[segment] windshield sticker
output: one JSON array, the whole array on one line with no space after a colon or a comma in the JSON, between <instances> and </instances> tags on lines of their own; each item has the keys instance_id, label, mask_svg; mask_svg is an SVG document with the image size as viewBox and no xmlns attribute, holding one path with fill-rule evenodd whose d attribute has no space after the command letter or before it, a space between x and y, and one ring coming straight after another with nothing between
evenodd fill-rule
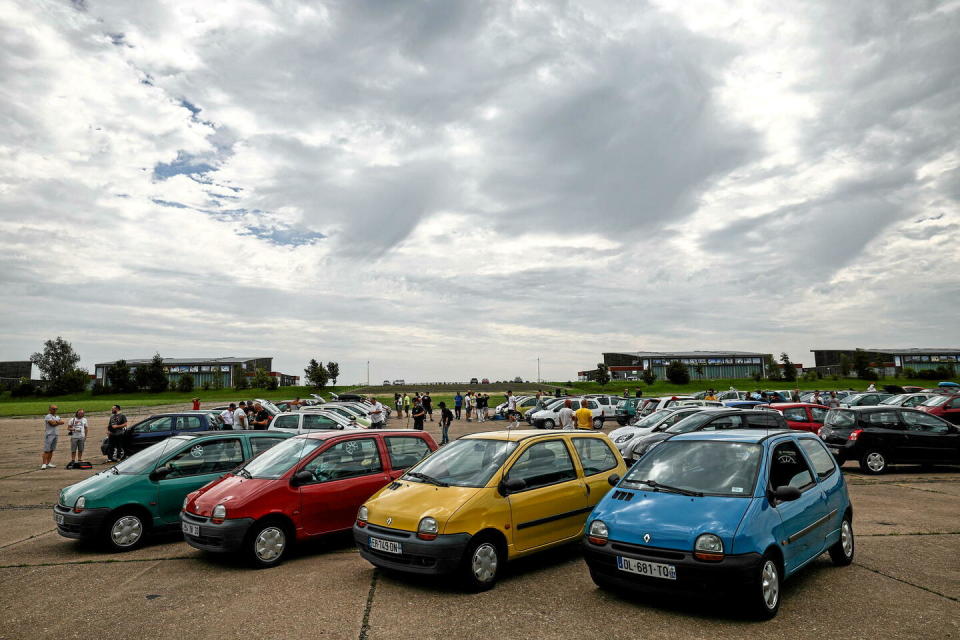
<instances>
[{"instance_id":1,"label":"windshield sticker","mask_svg":"<svg viewBox=\"0 0 960 640\"><path fill-rule=\"evenodd\" d=\"M190 453L191 457L200 458L203 456L203 448L201 445L197 445L192 447Z\"/></svg>"},{"instance_id":2,"label":"windshield sticker","mask_svg":"<svg viewBox=\"0 0 960 640\"><path fill-rule=\"evenodd\" d=\"M732 493L743 493L743 488L741 487L733 487L731 490Z\"/></svg>"}]
</instances>

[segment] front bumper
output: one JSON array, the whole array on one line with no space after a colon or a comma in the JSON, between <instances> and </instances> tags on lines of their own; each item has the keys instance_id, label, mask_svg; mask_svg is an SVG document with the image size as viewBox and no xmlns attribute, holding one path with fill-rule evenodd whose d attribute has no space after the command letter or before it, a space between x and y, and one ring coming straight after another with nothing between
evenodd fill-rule
<instances>
[{"instance_id":1,"label":"front bumper","mask_svg":"<svg viewBox=\"0 0 960 640\"><path fill-rule=\"evenodd\" d=\"M353 536L361 556L377 567L413 573L436 575L453 573L460 564L465 549L471 537L468 533L439 535L434 541L419 540L413 532L398 530L369 524L363 528L353 525ZM379 539L395 542L401 545L402 554L395 554L369 548L369 538L372 536Z\"/></svg>"},{"instance_id":2,"label":"front bumper","mask_svg":"<svg viewBox=\"0 0 960 640\"><path fill-rule=\"evenodd\" d=\"M254 522L253 518L246 518L228 519L219 524L212 523L210 518L182 511L180 516L181 525L186 524L199 526L199 534L195 535L183 532L185 541L193 547L201 550L214 552L227 553L240 551L247 532Z\"/></svg>"},{"instance_id":3,"label":"front bumper","mask_svg":"<svg viewBox=\"0 0 960 640\"><path fill-rule=\"evenodd\" d=\"M705 562L695 559L691 552L655 548L609 540L606 545L598 546L584 540L583 545L585 559L592 574L606 581L627 589L646 589L717 593L727 589L745 586L756 576L762 562L762 554L752 553L726 556L721 562ZM631 573L618 568L617 556L656 563L672 565L676 568L676 580L651 577Z\"/></svg>"},{"instance_id":4,"label":"front bumper","mask_svg":"<svg viewBox=\"0 0 960 640\"><path fill-rule=\"evenodd\" d=\"M89 508L75 514L71 508L57 504L54 508L54 518L58 532L61 536L74 539L87 540L96 538L102 530L104 520L110 512L110 508Z\"/></svg>"}]
</instances>

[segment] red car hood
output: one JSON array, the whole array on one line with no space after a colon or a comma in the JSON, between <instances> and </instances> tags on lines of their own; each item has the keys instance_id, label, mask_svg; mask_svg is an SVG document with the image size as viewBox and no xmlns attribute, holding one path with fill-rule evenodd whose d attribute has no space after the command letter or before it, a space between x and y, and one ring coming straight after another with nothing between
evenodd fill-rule
<instances>
[{"instance_id":1,"label":"red car hood","mask_svg":"<svg viewBox=\"0 0 960 640\"><path fill-rule=\"evenodd\" d=\"M250 479L230 474L203 487L192 497L187 506L189 512L197 515L210 517L213 507L219 504L223 504L227 506L228 511L239 509L275 487L277 483L285 480L256 478Z\"/></svg>"}]
</instances>

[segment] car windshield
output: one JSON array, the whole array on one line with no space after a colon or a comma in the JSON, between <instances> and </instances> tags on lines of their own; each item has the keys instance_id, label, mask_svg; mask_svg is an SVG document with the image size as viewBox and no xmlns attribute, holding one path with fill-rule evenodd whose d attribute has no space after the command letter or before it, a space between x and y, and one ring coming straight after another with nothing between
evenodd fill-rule
<instances>
[{"instance_id":1,"label":"car windshield","mask_svg":"<svg viewBox=\"0 0 960 640\"><path fill-rule=\"evenodd\" d=\"M696 430L718 414L711 412L697 412L681 420L664 431L667 433L673 434L690 432Z\"/></svg>"},{"instance_id":2,"label":"car windshield","mask_svg":"<svg viewBox=\"0 0 960 640\"><path fill-rule=\"evenodd\" d=\"M824 421L826 425L843 428L853 426L857 422L853 412L848 410L843 410L833 409L828 412Z\"/></svg>"},{"instance_id":3,"label":"car windshield","mask_svg":"<svg viewBox=\"0 0 960 640\"><path fill-rule=\"evenodd\" d=\"M947 403L951 396L943 395L937 395L929 399L922 403L923 406L941 406Z\"/></svg>"},{"instance_id":4,"label":"car windshield","mask_svg":"<svg viewBox=\"0 0 960 640\"><path fill-rule=\"evenodd\" d=\"M879 404L886 405L898 405L905 399L903 395L894 395L881 401Z\"/></svg>"},{"instance_id":5,"label":"car windshield","mask_svg":"<svg viewBox=\"0 0 960 640\"><path fill-rule=\"evenodd\" d=\"M286 440L274 446L250 461L242 467L252 478L276 479L280 477L307 455L324 444L325 440L311 438L295 437Z\"/></svg>"},{"instance_id":6,"label":"car windshield","mask_svg":"<svg viewBox=\"0 0 960 640\"><path fill-rule=\"evenodd\" d=\"M191 437L172 437L165 440L158 442L139 452L125 459L111 469L117 473L134 475L153 471L158 461L165 453L174 451L184 442L194 439Z\"/></svg>"},{"instance_id":7,"label":"car windshield","mask_svg":"<svg viewBox=\"0 0 960 640\"><path fill-rule=\"evenodd\" d=\"M706 494L736 497L752 497L762 450L759 444L711 441L669 440L652 449L633 466L621 486L634 489L653 486L643 481L651 481L663 486Z\"/></svg>"},{"instance_id":8,"label":"car windshield","mask_svg":"<svg viewBox=\"0 0 960 640\"><path fill-rule=\"evenodd\" d=\"M645 428L654 426L668 416L673 415L673 412L663 411L658 411L648 415L633 425L635 426Z\"/></svg>"},{"instance_id":9,"label":"car windshield","mask_svg":"<svg viewBox=\"0 0 960 640\"><path fill-rule=\"evenodd\" d=\"M454 486L467 487L484 487L518 444L515 442L478 438L476 439L460 439L444 447L407 472L403 479L415 482L423 482L436 481ZM420 475L411 477L413 473Z\"/></svg>"}]
</instances>

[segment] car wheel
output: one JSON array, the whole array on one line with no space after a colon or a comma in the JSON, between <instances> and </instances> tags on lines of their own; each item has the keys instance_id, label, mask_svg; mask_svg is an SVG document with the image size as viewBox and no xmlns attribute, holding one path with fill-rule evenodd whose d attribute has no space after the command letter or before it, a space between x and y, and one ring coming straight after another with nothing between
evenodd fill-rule
<instances>
[{"instance_id":1,"label":"car wheel","mask_svg":"<svg viewBox=\"0 0 960 640\"><path fill-rule=\"evenodd\" d=\"M868 474L875 475L884 473L887 469L888 463L884 454L875 450L871 450L864 453L860 460L860 467L863 472Z\"/></svg>"},{"instance_id":2,"label":"car wheel","mask_svg":"<svg viewBox=\"0 0 960 640\"><path fill-rule=\"evenodd\" d=\"M623 418L617 418L617 421L618 425L624 426L627 424L627 420Z\"/></svg>"},{"instance_id":3,"label":"car wheel","mask_svg":"<svg viewBox=\"0 0 960 640\"><path fill-rule=\"evenodd\" d=\"M836 566L846 566L851 564L853 560L855 551L855 543L853 531L849 516L844 516L842 523L841 522L840 538L836 543L829 548L829 554L831 559Z\"/></svg>"},{"instance_id":4,"label":"car wheel","mask_svg":"<svg viewBox=\"0 0 960 640\"><path fill-rule=\"evenodd\" d=\"M255 524L246 538L245 551L248 559L255 568L261 569L279 565L286 554L290 543L290 538L287 530L280 522L268 521Z\"/></svg>"},{"instance_id":5,"label":"car wheel","mask_svg":"<svg viewBox=\"0 0 960 640\"><path fill-rule=\"evenodd\" d=\"M504 560L502 551L495 541L489 538L480 538L474 540L469 544L462 560L461 575L465 588L469 591L485 591L491 589L495 584Z\"/></svg>"},{"instance_id":6,"label":"car wheel","mask_svg":"<svg viewBox=\"0 0 960 640\"><path fill-rule=\"evenodd\" d=\"M133 550L139 547L142 543L148 528L142 515L134 511L119 511L110 516L104 524L103 539L107 547L113 552L124 552Z\"/></svg>"},{"instance_id":7,"label":"car wheel","mask_svg":"<svg viewBox=\"0 0 960 640\"><path fill-rule=\"evenodd\" d=\"M600 430L604 427L604 422L603 418L599 417L593 419L593 428L596 430Z\"/></svg>"},{"instance_id":8,"label":"car wheel","mask_svg":"<svg viewBox=\"0 0 960 640\"><path fill-rule=\"evenodd\" d=\"M602 589L607 590L615 590L615 585L610 581L592 570L590 570L590 576L596 586Z\"/></svg>"},{"instance_id":9,"label":"car wheel","mask_svg":"<svg viewBox=\"0 0 960 640\"><path fill-rule=\"evenodd\" d=\"M781 573L780 566L776 558L768 551L763 557L748 587L747 601L751 603L751 607L759 619L770 619L776 616L780 606L781 584Z\"/></svg>"},{"instance_id":10,"label":"car wheel","mask_svg":"<svg viewBox=\"0 0 960 640\"><path fill-rule=\"evenodd\" d=\"M554 429L555 427L555 422L551 419L546 419L543 424L543 428L546 429Z\"/></svg>"}]
</instances>

